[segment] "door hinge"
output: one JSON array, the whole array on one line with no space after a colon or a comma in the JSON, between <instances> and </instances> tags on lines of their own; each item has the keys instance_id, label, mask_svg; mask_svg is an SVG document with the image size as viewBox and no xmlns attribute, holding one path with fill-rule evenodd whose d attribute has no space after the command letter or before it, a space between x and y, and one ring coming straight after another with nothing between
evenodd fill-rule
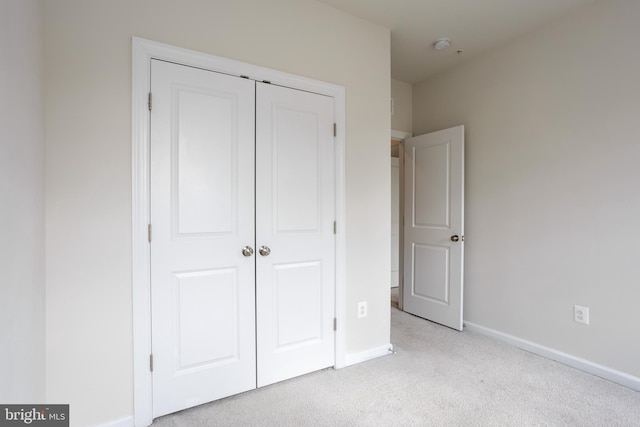
<instances>
[{"instance_id":1,"label":"door hinge","mask_svg":"<svg viewBox=\"0 0 640 427\"><path fill-rule=\"evenodd\" d=\"M151 224L148 224L148 242L151 243L152 239L152 228Z\"/></svg>"},{"instance_id":2,"label":"door hinge","mask_svg":"<svg viewBox=\"0 0 640 427\"><path fill-rule=\"evenodd\" d=\"M334 235L337 234L337 223L335 220L333 223L333 233Z\"/></svg>"},{"instance_id":3,"label":"door hinge","mask_svg":"<svg viewBox=\"0 0 640 427\"><path fill-rule=\"evenodd\" d=\"M337 331L337 318L334 318L333 321L333 330L336 331Z\"/></svg>"},{"instance_id":4,"label":"door hinge","mask_svg":"<svg viewBox=\"0 0 640 427\"><path fill-rule=\"evenodd\" d=\"M335 122L333 125L333 136L336 137L337 135L337 125Z\"/></svg>"},{"instance_id":5,"label":"door hinge","mask_svg":"<svg viewBox=\"0 0 640 427\"><path fill-rule=\"evenodd\" d=\"M150 372L153 372L153 354L150 354L149 363L150 363L149 367L150 365Z\"/></svg>"},{"instance_id":6,"label":"door hinge","mask_svg":"<svg viewBox=\"0 0 640 427\"><path fill-rule=\"evenodd\" d=\"M150 112L152 109L152 94L153 93L149 92L148 97L148 108Z\"/></svg>"}]
</instances>

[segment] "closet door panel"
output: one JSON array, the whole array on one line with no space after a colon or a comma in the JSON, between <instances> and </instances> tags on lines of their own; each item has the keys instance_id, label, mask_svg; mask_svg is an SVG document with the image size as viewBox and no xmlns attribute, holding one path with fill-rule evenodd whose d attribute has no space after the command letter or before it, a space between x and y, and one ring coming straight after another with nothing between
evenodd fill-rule
<instances>
[{"instance_id":1,"label":"closet door panel","mask_svg":"<svg viewBox=\"0 0 640 427\"><path fill-rule=\"evenodd\" d=\"M254 243L254 169L255 85L252 81L185 66L153 60L151 72L153 107L151 114L151 293L153 370L153 417L159 416L254 388L256 383L255 351L255 257L242 256L242 248Z\"/></svg>"},{"instance_id":2,"label":"closet door panel","mask_svg":"<svg viewBox=\"0 0 640 427\"><path fill-rule=\"evenodd\" d=\"M334 223L335 219L333 98L161 61L152 60L151 165L151 292L153 371L153 417L159 416L334 365L335 355L335 246ZM256 252L242 252L246 246Z\"/></svg>"},{"instance_id":3,"label":"closet door panel","mask_svg":"<svg viewBox=\"0 0 640 427\"><path fill-rule=\"evenodd\" d=\"M267 84L258 83L256 91L256 243L258 251L256 262L258 280L256 286L258 365L258 387L334 365L334 257L335 236L332 229L335 216L334 177L333 98Z\"/></svg>"}]
</instances>

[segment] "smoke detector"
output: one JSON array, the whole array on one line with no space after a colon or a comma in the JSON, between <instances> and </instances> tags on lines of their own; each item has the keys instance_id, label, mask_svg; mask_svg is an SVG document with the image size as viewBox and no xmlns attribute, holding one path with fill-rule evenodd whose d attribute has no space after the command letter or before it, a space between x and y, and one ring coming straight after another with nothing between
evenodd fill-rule
<instances>
[{"instance_id":1,"label":"smoke detector","mask_svg":"<svg viewBox=\"0 0 640 427\"><path fill-rule=\"evenodd\" d=\"M449 38L438 38L434 43L433 47L437 50L441 50L446 49L450 47L451 41Z\"/></svg>"}]
</instances>

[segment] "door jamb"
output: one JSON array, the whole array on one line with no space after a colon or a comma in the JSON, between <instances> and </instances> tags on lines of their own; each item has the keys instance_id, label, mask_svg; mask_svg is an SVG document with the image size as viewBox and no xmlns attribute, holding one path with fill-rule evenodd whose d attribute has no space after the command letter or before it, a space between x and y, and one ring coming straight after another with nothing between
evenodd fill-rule
<instances>
[{"instance_id":1,"label":"door jamb","mask_svg":"<svg viewBox=\"0 0 640 427\"><path fill-rule=\"evenodd\" d=\"M399 217L400 221L399 246L399 267L398 306L399 310L403 310L404 267L404 192L405 188L404 181L404 140L412 137L412 133L404 131L395 130L391 129L391 140L399 142L399 202Z\"/></svg>"},{"instance_id":2,"label":"door jamb","mask_svg":"<svg viewBox=\"0 0 640 427\"><path fill-rule=\"evenodd\" d=\"M337 225L335 255L335 314L338 326L335 337L335 368L345 367L346 345L345 327L346 321L345 301L346 297L345 162L346 108L344 87L199 52L176 47L133 36L132 41L132 292L133 324L133 382L134 426L148 426L153 422L152 401L152 378L150 370L151 338L150 261L148 236L150 188L149 174L150 166L149 132L150 118L148 105L151 59L158 59L239 76L249 76L257 80L266 80L279 85L329 96L334 99L334 110L337 133L335 139L335 175L336 218Z\"/></svg>"}]
</instances>

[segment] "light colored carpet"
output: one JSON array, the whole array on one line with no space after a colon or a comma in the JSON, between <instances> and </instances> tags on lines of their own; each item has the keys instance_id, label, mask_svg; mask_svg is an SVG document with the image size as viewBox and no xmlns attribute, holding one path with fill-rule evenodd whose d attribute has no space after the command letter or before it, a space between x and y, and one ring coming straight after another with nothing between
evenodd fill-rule
<instances>
[{"instance_id":1,"label":"light colored carpet","mask_svg":"<svg viewBox=\"0 0 640 427\"><path fill-rule=\"evenodd\" d=\"M338 370L328 369L156 419L155 426L404 426L640 426L640 393L469 331L460 333L399 311L392 306L391 331L395 354Z\"/></svg>"}]
</instances>

